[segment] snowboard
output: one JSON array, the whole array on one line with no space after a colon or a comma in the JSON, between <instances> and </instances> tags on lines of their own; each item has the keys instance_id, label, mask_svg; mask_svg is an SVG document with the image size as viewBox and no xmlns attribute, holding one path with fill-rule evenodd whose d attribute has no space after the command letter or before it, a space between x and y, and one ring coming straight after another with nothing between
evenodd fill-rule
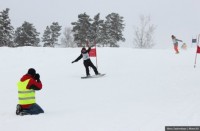
<instances>
[{"instance_id":1,"label":"snowboard","mask_svg":"<svg viewBox=\"0 0 200 131\"><path fill-rule=\"evenodd\" d=\"M99 78L105 76L107 74L100 74L98 75L86 76L81 77L81 79L85 79L94 78Z\"/></svg>"}]
</instances>

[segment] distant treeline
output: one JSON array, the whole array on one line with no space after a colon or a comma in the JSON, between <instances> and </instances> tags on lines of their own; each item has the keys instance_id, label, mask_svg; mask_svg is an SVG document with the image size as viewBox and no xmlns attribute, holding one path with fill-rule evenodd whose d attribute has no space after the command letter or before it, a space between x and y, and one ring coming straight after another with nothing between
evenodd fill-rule
<instances>
[{"instance_id":1,"label":"distant treeline","mask_svg":"<svg viewBox=\"0 0 200 131\"><path fill-rule=\"evenodd\" d=\"M119 41L125 42L125 39L123 33L125 26L124 22L123 17L116 13L112 13L106 16L104 20L100 19L100 13L96 14L93 19L85 13L78 15L78 20L75 22L71 22L71 27L65 27L62 38L60 43L58 43L58 39L61 34L62 26L60 26L58 22L52 22L52 24L47 26L46 27L41 38L39 36L40 34L31 22L24 21L21 26L16 28L16 29L12 26L11 21L9 17L9 8L7 8L0 12L0 47L6 46L7 47L33 46L37 47L41 46L46 47L53 47L57 46L68 47L78 47L89 46L95 44L98 46L115 47L119 47Z\"/></svg>"}]
</instances>

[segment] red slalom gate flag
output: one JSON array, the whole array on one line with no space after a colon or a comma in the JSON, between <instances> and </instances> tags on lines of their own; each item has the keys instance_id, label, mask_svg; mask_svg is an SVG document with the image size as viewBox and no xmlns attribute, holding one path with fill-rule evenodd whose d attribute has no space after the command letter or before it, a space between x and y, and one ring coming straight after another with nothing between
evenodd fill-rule
<instances>
[{"instance_id":1,"label":"red slalom gate flag","mask_svg":"<svg viewBox=\"0 0 200 131\"><path fill-rule=\"evenodd\" d=\"M92 48L89 53L89 56L92 57L96 57L96 48Z\"/></svg>"},{"instance_id":2,"label":"red slalom gate flag","mask_svg":"<svg viewBox=\"0 0 200 131\"><path fill-rule=\"evenodd\" d=\"M196 53L200 53L200 47L198 46L197 45L197 49Z\"/></svg>"}]
</instances>

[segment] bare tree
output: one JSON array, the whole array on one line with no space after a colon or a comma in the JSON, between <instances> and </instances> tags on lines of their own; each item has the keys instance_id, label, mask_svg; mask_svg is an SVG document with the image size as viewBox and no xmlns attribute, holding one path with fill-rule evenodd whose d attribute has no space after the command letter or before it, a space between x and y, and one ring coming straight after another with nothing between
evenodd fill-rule
<instances>
[{"instance_id":1,"label":"bare tree","mask_svg":"<svg viewBox=\"0 0 200 131\"><path fill-rule=\"evenodd\" d=\"M64 48L65 47L77 47L77 46L73 40L73 33L71 28L69 27L65 28L65 29L63 33L64 36L65 37L61 38L61 42Z\"/></svg>"},{"instance_id":2,"label":"bare tree","mask_svg":"<svg viewBox=\"0 0 200 131\"><path fill-rule=\"evenodd\" d=\"M135 27L134 38L134 42L133 44L135 48L151 48L155 45L153 37L155 29L156 29L156 25L155 27L152 23L151 25L151 20L150 16L146 16L142 15L140 17L140 25L137 27Z\"/></svg>"}]
</instances>

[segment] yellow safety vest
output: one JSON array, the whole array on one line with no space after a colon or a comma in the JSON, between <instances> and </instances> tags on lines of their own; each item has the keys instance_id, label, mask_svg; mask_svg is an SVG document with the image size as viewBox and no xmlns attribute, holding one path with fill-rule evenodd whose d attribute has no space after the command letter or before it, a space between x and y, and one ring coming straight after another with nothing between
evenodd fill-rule
<instances>
[{"instance_id":1,"label":"yellow safety vest","mask_svg":"<svg viewBox=\"0 0 200 131\"><path fill-rule=\"evenodd\" d=\"M23 82L19 81L17 84L18 88L18 96L19 104L22 105L31 104L36 103L35 98L35 90L29 89L26 88L30 80L30 79L27 80Z\"/></svg>"}]
</instances>

